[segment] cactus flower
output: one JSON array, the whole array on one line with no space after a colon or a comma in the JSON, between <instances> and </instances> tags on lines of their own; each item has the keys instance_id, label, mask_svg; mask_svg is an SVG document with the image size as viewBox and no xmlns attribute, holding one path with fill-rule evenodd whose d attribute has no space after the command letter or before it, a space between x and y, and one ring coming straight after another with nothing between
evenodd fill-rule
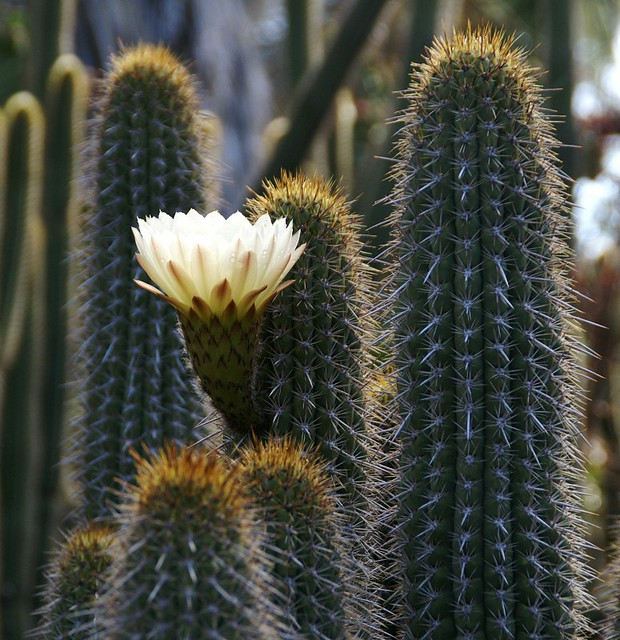
<instances>
[{"instance_id":1,"label":"cactus flower","mask_svg":"<svg viewBox=\"0 0 620 640\"><path fill-rule=\"evenodd\" d=\"M282 218L272 222L269 215L262 215L254 224L238 211L226 219L217 210L204 216L193 210L171 216L162 212L159 216L138 220L138 229L133 228L138 251L137 260L159 289L140 281L135 283L175 306L177 310L188 352L203 389L232 430L243 434L256 429L265 421L256 409L254 360L258 347L259 321L267 305L277 293L293 282L283 280L304 250L305 245L298 246L299 234Z\"/></svg>"},{"instance_id":2,"label":"cactus flower","mask_svg":"<svg viewBox=\"0 0 620 640\"><path fill-rule=\"evenodd\" d=\"M268 215L264 215L253 224L239 211L226 219L216 210L204 216L192 209L187 213L177 212L173 217L163 212L158 216L138 220L138 229L132 228L139 252L137 258L141 266L162 291L137 280L137 284L169 302L186 316L191 308L201 319L214 317L238 319L251 312L260 314L275 295L292 282L283 280L306 246L299 246L299 232L293 233L292 225L281 218L272 223Z\"/></svg>"}]
</instances>

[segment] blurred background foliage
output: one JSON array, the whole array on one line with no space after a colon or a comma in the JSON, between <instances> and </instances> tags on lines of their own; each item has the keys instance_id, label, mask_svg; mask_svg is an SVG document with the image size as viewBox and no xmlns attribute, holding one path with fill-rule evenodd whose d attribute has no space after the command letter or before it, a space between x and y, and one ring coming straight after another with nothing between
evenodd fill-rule
<instances>
[{"instance_id":1,"label":"blurred background foliage","mask_svg":"<svg viewBox=\"0 0 620 640\"><path fill-rule=\"evenodd\" d=\"M88 68L92 94L111 53L139 41L165 42L188 63L198 83L203 109L214 114L212 154L218 170L218 188L222 211L229 212L241 206L251 189L259 190L262 178L279 174L280 169L300 166L307 172L342 178L344 187L368 229L368 250L375 254L386 239L379 224L390 213L381 200L388 193L389 154L395 129L389 120L400 107L398 92L407 86L410 61L419 62L434 35L471 23L489 22L519 35L518 44L531 51L530 64L541 69L541 82L549 89L547 106L564 146L559 153L573 191L577 259L574 276L583 318L583 338L599 355L584 363L592 372L587 381L583 428L588 473L584 503L591 521L592 563L597 570L603 570L616 539L620 514L620 450L618 350L620 331L620 0L226 0L72 0L0 0L0 106L15 92L25 89L42 99L47 73L58 53L73 51ZM45 499L61 503L53 511L59 521L68 508L62 486ZM49 546L52 526L40 544ZM65 380L56 382L58 389L67 387ZM75 346L68 342L69 359ZM604 582L592 586L596 593Z\"/></svg>"}]
</instances>

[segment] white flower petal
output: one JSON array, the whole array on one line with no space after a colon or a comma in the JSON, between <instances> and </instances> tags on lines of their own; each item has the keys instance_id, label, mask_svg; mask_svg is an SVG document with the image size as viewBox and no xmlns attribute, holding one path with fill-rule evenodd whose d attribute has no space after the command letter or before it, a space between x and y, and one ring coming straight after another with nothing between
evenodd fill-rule
<instances>
[{"instance_id":1,"label":"white flower petal","mask_svg":"<svg viewBox=\"0 0 620 640\"><path fill-rule=\"evenodd\" d=\"M241 212L236 212L226 219L216 210L204 216L192 209L186 213L176 212L173 217L161 211L159 216L138 220L138 227L133 229L140 262L147 274L163 292L163 296L180 309L193 308L197 314L231 315L231 309L240 318L252 308L258 313L280 288L280 284L305 247L298 247L299 232L293 234L292 226L282 219L272 222L269 215L262 215L254 225Z\"/></svg>"}]
</instances>

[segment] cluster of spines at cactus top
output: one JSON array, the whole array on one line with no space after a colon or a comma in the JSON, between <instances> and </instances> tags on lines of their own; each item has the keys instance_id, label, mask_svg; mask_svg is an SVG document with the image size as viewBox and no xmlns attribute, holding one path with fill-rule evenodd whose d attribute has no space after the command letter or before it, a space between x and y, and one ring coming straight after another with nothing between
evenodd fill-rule
<instances>
[{"instance_id":1,"label":"cluster of spines at cactus top","mask_svg":"<svg viewBox=\"0 0 620 640\"><path fill-rule=\"evenodd\" d=\"M267 212L273 219L286 217L308 245L289 274L295 285L281 292L266 310L261 327L261 347L257 361L257 402L270 423L266 432L275 436L289 436L302 444L316 448L327 464L330 473L340 480L353 508L362 506L368 453L367 417L364 394L365 368L371 323L361 319L370 289L370 272L364 263L358 223L340 189L333 184L320 179L285 173L279 179L265 183L262 195L252 198L247 204L248 214L252 220Z\"/></svg>"},{"instance_id":2,"label":"cluster of spines at cactus top","mask_svg":"<svg viewBox=\"0 0 620 640\"><path fill-rule=\"evenodd\" d=\"M55 557L48 571L46 587L44 594L45 603L41 613L41 623L34 636L43 640L56 640L60 638L75 640L95 640L104 632L103 628L96 620L95 606L103 588L105 576L112 563L112 546L114 538L114 531L106 525L90 523L78 527L69 534L56 551Z\"/></svg>"},{"instance_id":3,"label":"cluster of spines at cactus top","mask_svg":"<svg viewBox=\"0 0 620 640\"><path fill-rule=\"evenodd\" d=\"M556 146L533 72L511 39L484 26L437 40L414 72L402 116L392 197L395 271L391 300L394 327L397 422L396 433L401 447L398 484L399 508L397 531L401 547L402 609L400 613L406 639L566 640L580 634L584 582L577 494L571 473L580 467L576 452L576 387L571 357L580 347L571 336L570 293L566 280L565 193L553 150Z\"/></svg>"},{"instance_id":4,"label":"cluster of spines at cactus top","mask_svg":"<svg viewBox=\"0 0 620 640\"><path fill-rule=\"evenodd\" d=\"M176 320L174 310L131 283L134 278L143 278L135 260L135 246L131 230L137 219L156 214L161 210L173 213L204 205L205 168L201 157L203 128L198 120L198 100L189 73L169 51L162 46L142 45L116 56L103 82L95 127L92 175L93 203L84 226L82 305L83 354L86 376L80 388L83 407L81 435L76 446L87 515L109 515L113 502L109 489L118 478L129 480L134 465L128 450L143 443L156 449L166 439L187 441L202 412L181 356L181 342L174 328Z\"/></svg>"},{"instance_id":5,"label":"cluster of spines at cactus top","mask_svg":"<svg viewBox=\"0 0 620 640\"><path fill-rule=\"evenodd\" d=\"M100 616L105 622L109 636L115 640L139 638L192 640L196 638L238 640L252 640L287 637L273 596L275 592L269 573L270 568L262 526L258 522L237 466L232 468L215 452L206 453L196 448L180 448L167 444L162 450L146 458L138 457L135 483L129 487L119 516L118 548L101 601Z\"/></svg>"}]
</instances>

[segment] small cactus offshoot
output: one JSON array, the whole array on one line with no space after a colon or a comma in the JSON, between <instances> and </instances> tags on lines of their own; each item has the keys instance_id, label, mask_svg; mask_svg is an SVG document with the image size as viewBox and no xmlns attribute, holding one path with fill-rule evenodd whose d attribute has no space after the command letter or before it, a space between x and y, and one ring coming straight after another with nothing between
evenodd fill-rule
<instances>
[{"instance_id":1,"label":"small cactus offshoot","mask_svg":"<svg viewBox=\"0 0 620 640\"><path fill-rule=\"evenodd\" d=\"M290 628L299 632L306 639L345 638L348 623L345 610L346 573L340 546L338 517L330 480L321 461L288 438L283 440L271 440L243 450L241 457L242 473L264 521L267 530L269 546L275 548L273 573L282 592Z\"/></svg>"},{"instance_id":2,"label":"small cactus offshoot","mask_svg":"<svg viewBox=\"0 0 620 640\"><path fill-rule=\"evenodd\" d=\"M103 629L96 619L95 605L100 594L105 575L112 562L112 546L114 534L109 526L95 524L86 524L75 529L60 546L48 571L47 580L47 589L44 594L45 604L41 614L42 622L35 636L43 640L56 640L63 638L74 640L95 640L101 637Z\"/></svg>"}]
</instances>

